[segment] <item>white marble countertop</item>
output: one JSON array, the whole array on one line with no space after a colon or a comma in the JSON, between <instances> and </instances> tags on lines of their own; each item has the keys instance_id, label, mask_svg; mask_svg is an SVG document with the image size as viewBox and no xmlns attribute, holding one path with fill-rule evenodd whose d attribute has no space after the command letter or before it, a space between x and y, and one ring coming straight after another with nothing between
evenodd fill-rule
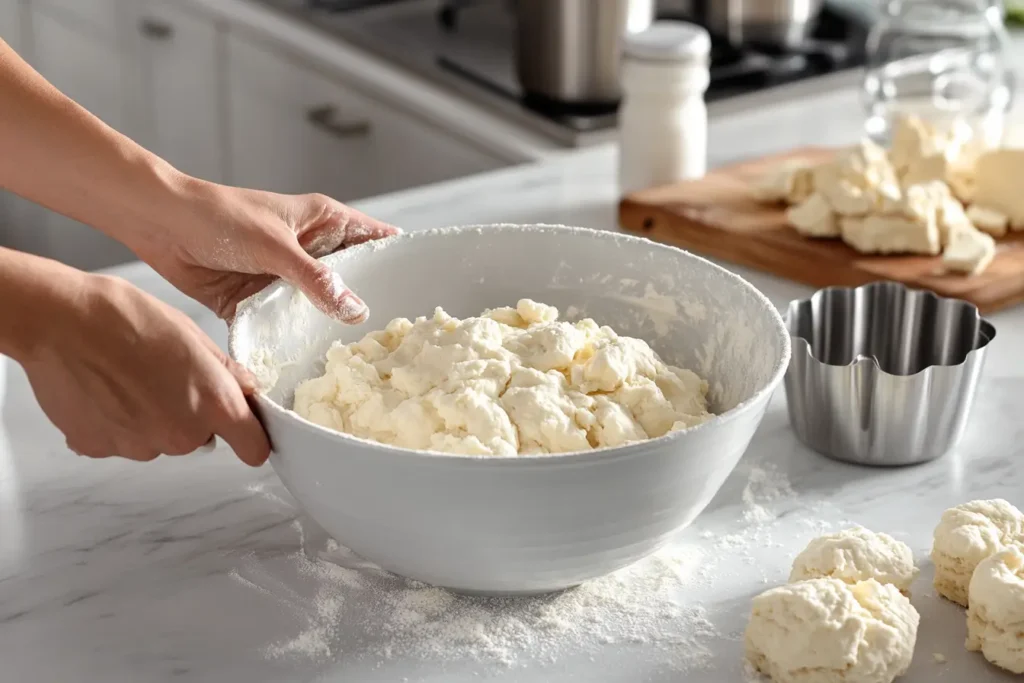
<instances>
[{"instance_id":1,"label":"white marble countertop","mask_svg":"<svg viewBox=\"0 0 1024 683\"><path fill-rule=\"evenodd\" d=\"M684 551L703 558L697 578L680 582L677 593L683 606L702 608L710 624L683 644L689 664L680 670L671 648L639 642L614 642L567 650L549 663L534 662L530 651L514 651L512 666L487 659L443 661L436 657L386 652L380 641L380 612L335 610L330 657L268 656L275 646L301 636L309 617L295 606L320 591L322 578L296 569L304 538L308 552L324 541L291 504L270 468L252 472L223 452L142 464L74 458L36 405L21 369L8 365L0 428L0 680L11 683L82 681L129 683L160 681L255 683L275 681L679 681L743 680L740 636L752 595L785 578L792 555L816 532L853 521L898 535L912 546L923 568L913 599L923 616L917 656L907 681L1010 680L963 649L963 612L932 595L927 557L931 532L943 508L974 498L1001 496L1022 504L1024 383L1024 309L993 316L997 331L967 435L956 452L935 463L901 470L864 469L830 462L799 446L788 427L782 391L775 398L743 461L708 509L678 540ZM410 230L459 223L546 222L615 229L614 151L604 147L540 165L517 168L363 202L360 207ZM716 121L711 130L712 164L802 144L851 142L857 135L860 113L854 93L843 91ZM119 274L186 311L223 344L224 326L138 263L117 269ZM756 273L742 272L780 306L807 289Z\"/></svg>"}]
</instances>

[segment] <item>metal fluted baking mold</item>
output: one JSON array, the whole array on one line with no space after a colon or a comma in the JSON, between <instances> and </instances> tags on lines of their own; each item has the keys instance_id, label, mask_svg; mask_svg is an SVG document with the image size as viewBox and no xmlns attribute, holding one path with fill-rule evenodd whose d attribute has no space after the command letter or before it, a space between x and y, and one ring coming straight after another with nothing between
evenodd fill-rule
<instances>
[{"instance_id":1,"label":"metal fluted baking mold","mask_svg":"<svg viewBox=\"0 0 1024 683\"><path fill-rule=\"evenodd\" d=\"M952 449L963 435L984 362L986 347L995 338L996 330L971 303L890 282L878 282L855 288L827 287L807 299L791 302L785 319L793 341L793 356L784 381L790 421L798 438L812 449L837 460L877 466L907 465L933 460Z\"/></svg>"}]
</instances>

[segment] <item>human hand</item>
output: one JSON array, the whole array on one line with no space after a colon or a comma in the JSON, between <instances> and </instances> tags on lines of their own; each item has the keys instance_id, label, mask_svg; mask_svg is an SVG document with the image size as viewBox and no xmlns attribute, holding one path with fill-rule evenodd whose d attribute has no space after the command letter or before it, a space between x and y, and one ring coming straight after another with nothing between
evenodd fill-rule
<instances>
[{"instance_id":1,"label":"human hand","mask_svg":"<svg viewBox=\"0 0 1024 683\"><path fill-rule=\"evenodd\" d=\"M233 318L237 304L280 277L299 288L324 313L350 325L364 321L369 313L366 304L344 284L340 277L315 258L360 243L396 234L400 231L323 195L288 195L224 186L187 178L178 194L180 210L168 212L163 229L124 233L120 238L139 256L175 286L225 319Z\"/></svg>"},{"instance_id":2,"label":"human hand","mask_svg":"<svg viewBox=\"0 0 1024 683\"><path fill-rule=\"evenodd\" d=\"M143 462L161 454L176 455L191 453L217 435L224 439L243 462L258 467L269 456L269 442L245 397L255 392L256 382L249 372L229 359L187 316L122 280L68 270L64 275L75 280L62 289L75 294L61 297L47 313L51 320L20 360L39 403L52 422L64 433L69 448L80 454L98 458L116 455Z\"/></svg>"},{"instance_id":3,"label":"human hand","mask_svg":"<svg viewBox=\"0 0 1024 683\"><path fill-rule=\"evenodd\" d=\"M395 229L320 195L288 196L224 186L190 177L103 123L57 90L0 39L0 151L0 187L87 224L125 244L181 290L228 319L239 302L280 276L298 287L325 313L346 322L359 322L367 316L366 305L315 259L339 248L395 233Z\"/></svg>"}]
</instances>

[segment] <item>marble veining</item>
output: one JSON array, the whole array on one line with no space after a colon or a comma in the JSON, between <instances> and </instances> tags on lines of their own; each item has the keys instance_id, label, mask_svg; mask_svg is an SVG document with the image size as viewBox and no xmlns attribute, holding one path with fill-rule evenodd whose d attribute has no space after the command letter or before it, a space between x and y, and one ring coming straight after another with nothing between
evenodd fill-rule
<instances>
[{"instance_id":1,"label":"marble veining","mask_svg":"<svg viewBox=\"0 0 1024 683\"><path fill-rule=\"evenodd\" d=\"M36 406L22 370L8 363L0 411L0 681L16 683L96 681L123 683L158 681L257 683L276 681L588 681L679 681L683 677L643 644L610 645L594 652L571 654L553 664L535 666L523 652L521 665L510 668L479 662L361 656L359 626L341 617L333 659L267 658L266 647L293 638L303 625L288 601L309 596L316 587L288 560L318 533L293 505L269 468L253 472L222 452L137 464L117 460L91 461L73 456ZM707 510L678 542L703 549L716 562L715 581L689 590L682 600L703 605L720 635L705 642L713 657L711 666L687 672L687 681L742 680L740 636L752 595L785 578L792 555L815 533L854 521L899 536L912 546L923 570L913 597L923 617L917 657L907 681L1011 680L963 650L963 612L932 595L927 557L931 531L944 508L972 498L1001 496L1022 505L1024 381L1024 308L991 317L998 329L966 435L956 453L924 466L892 470L866 469L827 461L799 445L788 426L783 392L777 393L747 455ZM358 207L411 230L492 221L564 223L615 229L614 149L601 147L552 161L361 202ZM711 128L713 164L800 144L848 142L857 136L855 93L845 92L717 121ZM137 263L113 271L187 312L222 345L226 342L223 324ZM744 493L766 467L790 486L785 494L763 502L770 519L757 536L746 534ZM740 270L779 306L809 293L805 287ZM949 658L946 664L933 662L932 651Z\"/></svg>"}]
</instances>

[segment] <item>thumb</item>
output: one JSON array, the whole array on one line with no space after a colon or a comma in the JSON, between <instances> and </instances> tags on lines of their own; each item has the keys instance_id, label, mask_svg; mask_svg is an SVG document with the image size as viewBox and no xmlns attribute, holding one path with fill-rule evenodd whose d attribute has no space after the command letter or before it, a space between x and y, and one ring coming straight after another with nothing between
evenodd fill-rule
<instances>
[{"instance_id":1,"label":"thumb","mask_svg":"<svg viewBox=\"0 0 1024 683\"><path fill-rule=\"evenodd\" d=\"M260 383L256 376L249 370L239 363L225 356L223 360L227 369L239 385L244 396L251 396L257 393L260 387Z\"/></svg>"},{"instance_id":2,"label":"thumb","mask_svg":"<svg viewBox=\"0 0 1024 683\"><path fill-rule=\"evenodd\" d=\"M310 256L297 243L282 254L280 272L273 273L301 290L310 301L320 310L327 315L346 324L358 324L366 320L369 312L367 306L344 282L340 275Z\"/></svg>"},{"instance_id":3,"label":"thumb","mask_svg":"<svg viewBox=\"0 0 1024 683\"><path fill-rule=\"evenodd\" d=\"M229 372L236 381L246 397L257 393L260 387L260 382L254 373L244 366L232 359L211 339L203 334L201 338L206 347Z\"/></svg>"}]
</instances>

